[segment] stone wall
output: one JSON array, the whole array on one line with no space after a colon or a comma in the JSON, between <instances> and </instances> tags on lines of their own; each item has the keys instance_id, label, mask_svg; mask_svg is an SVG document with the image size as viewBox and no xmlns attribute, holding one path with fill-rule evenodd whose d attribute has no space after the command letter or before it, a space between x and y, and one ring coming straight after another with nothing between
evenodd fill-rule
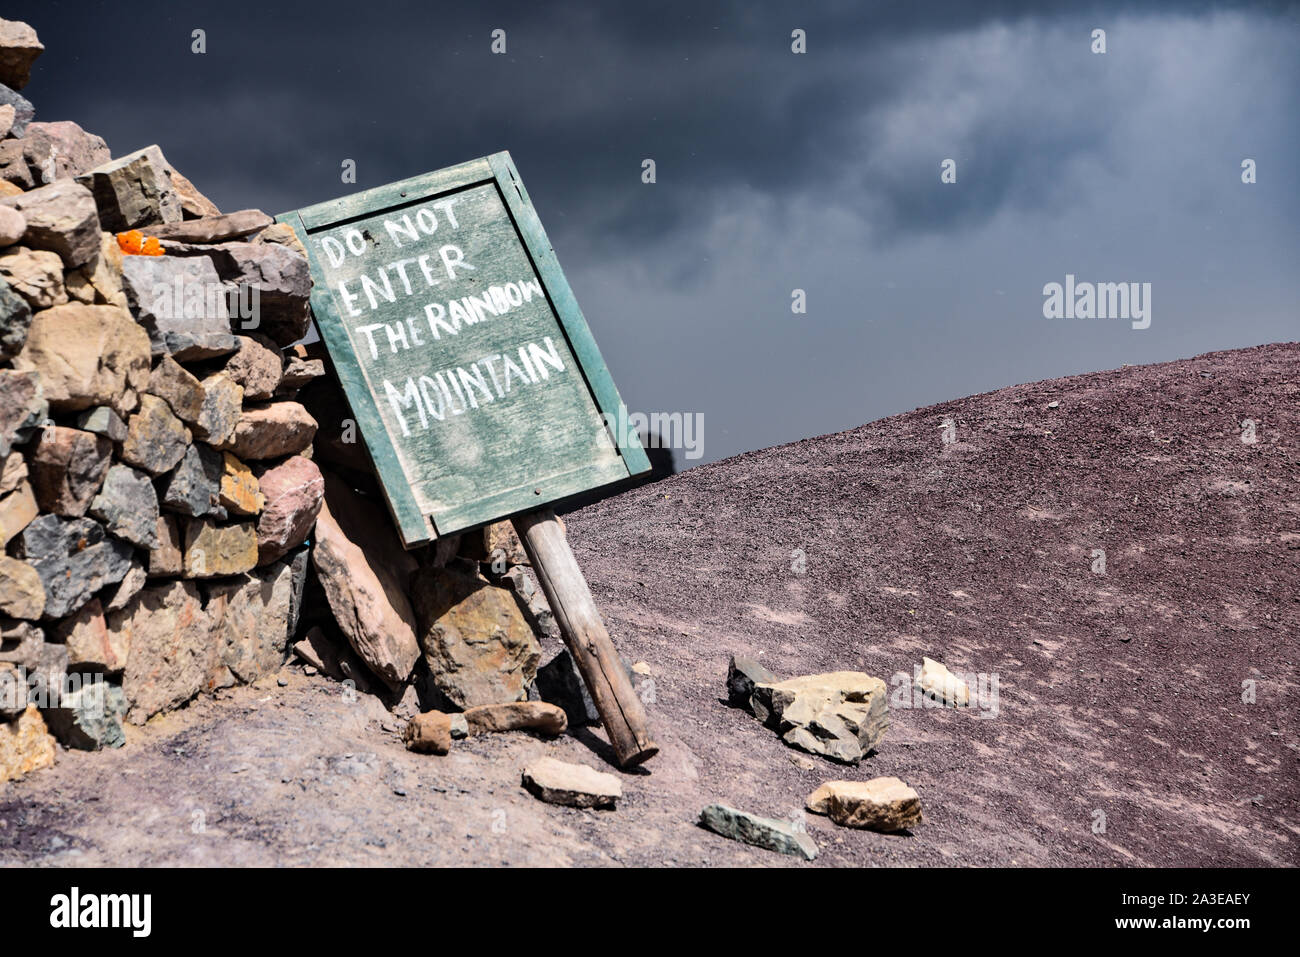
<instances>
[{"instance_id":1,"label":"stone wall","mask_svg":"<svg viewBox=\"0 0 1300 957\"><path fill-rule=\"evenodd\" d=\"M54 762L57 746L96 749L123 745L127 728L211 692L276 672L296 649L302 663L397 703L413 694L447 709L520 700L533 692L542 635L554 629L507 524L407 553L390 522L344 399L317 348L300 344L310 325L310 277L304 252L293 232L256 209L223 214L152 145L115 157L103 140L70 121L40 122L21 90L41 45L27 25L0 21L0 396L0 782Z\"/></svg>"}]
</instances>

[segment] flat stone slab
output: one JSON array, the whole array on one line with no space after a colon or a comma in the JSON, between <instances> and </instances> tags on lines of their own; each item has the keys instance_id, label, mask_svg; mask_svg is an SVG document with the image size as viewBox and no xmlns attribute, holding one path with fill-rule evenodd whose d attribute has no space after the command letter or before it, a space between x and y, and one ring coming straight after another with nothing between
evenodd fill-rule
<instances>
[{"instance_id":1,"label":"flat stone slab","mask_svg":"<svg viewBox=\"0 0 1300 957\"><path fill-rule=\"evenodd\" d=\"M700 811L700 824L707 829L724 837L768 850L813 860L818 856L818 849L811 836L790 822L760 817L722 804L712 804Z\"/></svg>"},{"instance_id":2,"label":"flat stone slab","mask_svg":"<svg viewBox=\"0 0 1300 957\"><path fill-rule=\"evenodd\" d=\"M889 833L907 830L921 823L922 817L920 798L916 791L896 777L879 777L866 781L830 781L815 790L807 799L806 806L810 812L828 815L834 823L843 826Z\"/></svg>"},{"instance_id":3,"label":"flat stone slab","mask_svg":"<svg viewBox=\"0 0 1300 957\"><path fill-rule=\"evenodd\" d=\"M597 771L587 766L565 762L549 757L544 757L528 765L522 772L522 784L534 796L548 803L581 808L613 809L622 795L621 783L617 777L611 774Z\"/></svg>"}]
</instances>

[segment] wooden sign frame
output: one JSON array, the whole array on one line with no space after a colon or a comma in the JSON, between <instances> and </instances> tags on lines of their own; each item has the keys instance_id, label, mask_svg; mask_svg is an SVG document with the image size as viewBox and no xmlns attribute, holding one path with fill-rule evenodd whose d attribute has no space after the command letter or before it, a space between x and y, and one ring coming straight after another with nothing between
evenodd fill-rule
<instances>
[{"instance_id":1,"label":"wooden sign frame","mask_svg":"<svg viewBox=\"0 0 1300 957\"><path fill-rule=\"evenodd\" d=\"M311 301L317 327L326 345L406 548L424 545L442 535L456 533L548 505L564 498L647 472L651 467L634 429L629 426L623 403L509 153L503 152L276 216L276 221L291 226L307 250L313 283ZM541 477L527 486L476 499L456 509L443 511L441 522L421 510L359 360L312 242L312 235L360 220L413 206L493 183L576 363L583 383L597 411L603 416L610 439L625 473L611 478L588 467ZM622 436L611 432L610 423L618 423Z\"/></svg>"}]
</instances>

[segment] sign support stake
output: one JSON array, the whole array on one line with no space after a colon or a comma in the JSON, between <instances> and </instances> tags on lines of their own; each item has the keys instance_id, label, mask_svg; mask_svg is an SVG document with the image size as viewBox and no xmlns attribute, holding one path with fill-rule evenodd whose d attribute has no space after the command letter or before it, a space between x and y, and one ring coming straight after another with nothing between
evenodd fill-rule
<instances>
[{"instance_id":1,"label":"sign support stake","mask_svg":"<svg viewBox=\"0 0 1300 957\"><path fill-rule=\"evenodd\" d=\"M641 764L659 752L650 738L644 708L613 645L588 586L560 524L552 510L543 509L514 516L513 524L535 571L568 647L599 712L621 767L627 768Z\"/></svg>"}]
</instances>

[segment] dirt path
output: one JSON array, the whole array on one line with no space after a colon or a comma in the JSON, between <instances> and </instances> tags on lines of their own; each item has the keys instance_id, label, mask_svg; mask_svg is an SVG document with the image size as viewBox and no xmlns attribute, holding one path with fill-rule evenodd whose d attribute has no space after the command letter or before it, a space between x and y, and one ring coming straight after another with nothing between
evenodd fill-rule
<instances>
[{"instance_id":1,"label":"dirt path","mask_svg":"<svg viewBox=\"0 0 1300 957\"><path fill-rule=\"evenodd\" d=\"M653 668L651 716L664 749L647 774L624 776L625 800L615 813L544 806L519 788L519 769L533 755L550 754L604 768L605 747L596 734L547 742L516 734L468 740L443 759L404 752L392 717L370 698L349 700L342 686L287 666L281 677L195 704L134 731L124 752L61 752L56 768L0 789L0 864L694 864L809 865L725 841L693 825L700 807L716 799L774 817L796 817L806 794L826 779L898 775L921 792L926 822L909 837L841 830L818 816L805 819L823 854L812 866L891 864L1298 865L1300 860L1300 346L1293 343L1020 386L887 419L850 431L714 463L594 506L568 518L570 537L621 651ZM790 750L748 715L722 704L728 654L753 654L781 675L859 668L888 681L929 657L998 679L997 715L897 707L879 752L853 769ZM1242 419L1256 421L1256 442L1242 443ZM943 442L942 419L952 418L956 442ZM1098 548L1106 551L1106 574L1093 573Z\"/></svg>"}]
</instances>

